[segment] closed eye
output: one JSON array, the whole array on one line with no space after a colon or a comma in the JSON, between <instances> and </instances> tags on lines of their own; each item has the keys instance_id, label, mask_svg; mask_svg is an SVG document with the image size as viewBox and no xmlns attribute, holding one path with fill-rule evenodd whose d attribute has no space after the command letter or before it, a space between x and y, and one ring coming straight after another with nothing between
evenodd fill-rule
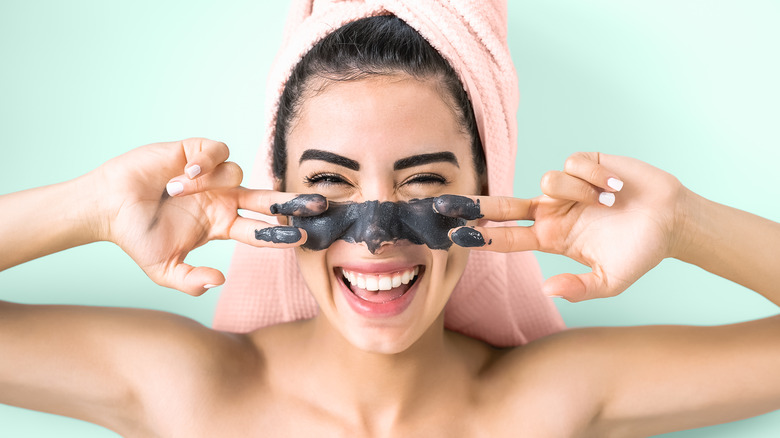
<instances>
[{"instance_id":1,"label":"closed eye","mask_svg":"<svg viewBox=\"0 0 780 438\"><path fill-rule=\"evenodd\" d=\"M304 184L308 187L312 187L316 186L321 188L330 186L341 185L350 185L350 183L343 177L337 174L331 173L318 173L304 177ZM449 181L441 175L435 174L417 174L405 181L400 185L430 185L434 184L441 185L448 185Z\"/></svg>"},{"instance_id":2,"label":"closed eye","mask_svg":"<svg viewBox=\"0 0 780 438\"><path fill-rule=\"evenodd\" d=\"M318 186L326 186L344 184L348 184L346 180L338 174L326 173L318 173L313 175L304 177L304 183L307 187Z\"/></svg>"},{"instance_id":3,"label":"closed eye","mask_svg":"<svg viewBox=\"0 0 780 438\"><path fill-rule=\"evenodd\" d=\"M441 175L433 174L420 174L414 176L403 183L406 184L440 184L445 185L449 184L449 181Z\"/></svg>"}]
</instances>

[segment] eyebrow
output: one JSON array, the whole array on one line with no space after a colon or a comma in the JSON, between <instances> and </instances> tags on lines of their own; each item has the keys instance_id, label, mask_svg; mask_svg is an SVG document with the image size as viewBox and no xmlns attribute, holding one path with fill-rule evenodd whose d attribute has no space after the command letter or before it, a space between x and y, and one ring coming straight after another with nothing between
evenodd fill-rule
<instances>
[{"instance_id":1,"label":"eyebrow","mask_svg":"<svg viewBox=\"0 0 780 438\"><path fill-rule=\"evenodd\" d=\"M459 164L457 159L453 153L448 151L443 152L424 154L416 155L400 159L395 162L393 168L395 170L399 170L431 163L436 162L450 162L459 168Z\"/></svg>"},{"instance_id":2,"label":"eyebrow","mask_svg":"<svg viewBox=\"0 0 780 438\"><path fill-rule=\"evenodd\" d=\"M299 160L299 164L307 160L319 160L329 162L353 170L358 171L360 167L359 163L356 161L340 155L322 150L312 149L308 149L304 151Z\"/></svg>"}]
</instances>

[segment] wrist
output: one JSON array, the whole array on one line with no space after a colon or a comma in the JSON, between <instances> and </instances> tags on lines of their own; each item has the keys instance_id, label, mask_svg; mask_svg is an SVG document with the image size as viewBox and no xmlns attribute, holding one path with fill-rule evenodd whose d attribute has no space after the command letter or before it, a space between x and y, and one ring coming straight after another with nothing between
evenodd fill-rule
<instances>
[{"instance_id":1,"label":"wrist","mask_svg":"<svg viewBox=\"0 0 780 438\"><path fill-rule=\"evenodd\" d=\"M15 249L12 251L0 251L0 270L5 269L53 253L99 240L99 226L97 221L94 185L82 177L69 181L0 196L0 211L5 212L0 217L0 246Z\"/></svg>"},{"instance_id":2,"label":"wrist","mask_svg":"<svg viewBox=\"0 0 780 438\"><path fill-rule=\"evenodd\" d=\"M692 262L696 259L696 255L706 238L706 231L709 227L706 222L710 219L707 213L707 200L682 185L676 207L671 246L671 257L688 262Z\"/></svg>"},{"instance_id":3,"label":"wrist","mask_svg":"<svg viewBox=\"0 0 780 438\"><path fill-rule=\"evenodd\" d=\"M81 244L109 240L110 230L109 220L110 214L106 196L102 192L106 186L101 177L100 168L65 183L67 192L77 196L68 199L68 205L64 207L67 217L76 224L74 232L78 235Z\"/></svg>"}]
</instances>

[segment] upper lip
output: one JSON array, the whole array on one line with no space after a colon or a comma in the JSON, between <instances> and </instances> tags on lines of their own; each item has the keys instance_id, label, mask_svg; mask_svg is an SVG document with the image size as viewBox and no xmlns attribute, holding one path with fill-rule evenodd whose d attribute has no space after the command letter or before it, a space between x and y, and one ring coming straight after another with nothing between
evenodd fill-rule
<instances>
[{"instance_id":1,"label":"upper lip","mask_svg":"<svg viewBox=\"0 0 780 438\"><path fill-rule=\"evenodd\" d=\"M373 261L371 262L351 262L341 265L336 266L340 268L349 271L367 274L388 274L413 268L416 266L423 264L403 261L383 261L381 262Z\"/></svg>"}]
</instances>

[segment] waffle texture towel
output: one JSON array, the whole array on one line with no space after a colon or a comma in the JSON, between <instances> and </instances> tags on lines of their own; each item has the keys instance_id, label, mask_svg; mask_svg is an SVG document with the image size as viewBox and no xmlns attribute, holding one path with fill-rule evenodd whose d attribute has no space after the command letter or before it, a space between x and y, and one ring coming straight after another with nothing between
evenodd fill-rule
<instances>
[{"instance_id":1,"label":"waffle texture towel","mask_svg":"<svg viewBox=\"0 0 780 438\"><path fill-rule=\"evenodd\" d=\"M302 56L331 31L360 18L390 14L399 17L415 29L448 60L459 76L472 102L487 161L489 194L503 196L512 196L517 136L516 114L519 97L516 75L507 44L507 5L505 0L365 0L361 1L301 0L292 3L282 44L269 76L266 141L255 162L251 186L257 188L272 188L270 154L279 99L289 75ZM445 309L445 327L500 347L520 345L564 328L562 320L550 299L541 294L542 277L537 261L530 252L506 254L472 251L464 273ZM247 332L264 326L316 316L318 309L299 272L293 250L264 249L238 244L218 305L213 326L217 329L238 332Z\"/></svg>"}]
</instances>

